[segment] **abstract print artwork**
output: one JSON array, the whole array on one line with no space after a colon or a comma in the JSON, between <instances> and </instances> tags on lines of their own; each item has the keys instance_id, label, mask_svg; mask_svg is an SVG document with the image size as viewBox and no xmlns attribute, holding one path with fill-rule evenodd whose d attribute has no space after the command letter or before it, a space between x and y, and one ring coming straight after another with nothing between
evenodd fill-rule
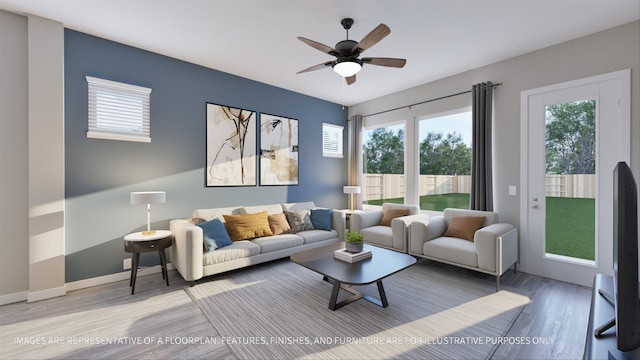
<instances>
[{"instance_id":1,"label":"abstract print artwork","mask_svg":"<svg viewBox=\"0 0 640 360\"><path fill-rule=\"evenodd\" d=\"M298 185L298 163L299 159L298 154L298 120L266 114L260 114L260 185Z\"/></svg>"},{"instance_id":2,"label":"abstract print artwork","mask_svg":"<svg viewBox=\"0 0 640 360\"><path fill-rule=\"evenodd\" d=\"M206 186L257 186L256 131L256 113L252 111L214 104L207 102L207 134L206 155L207 159L206 170Z\"/></svg>"}]
</instances>

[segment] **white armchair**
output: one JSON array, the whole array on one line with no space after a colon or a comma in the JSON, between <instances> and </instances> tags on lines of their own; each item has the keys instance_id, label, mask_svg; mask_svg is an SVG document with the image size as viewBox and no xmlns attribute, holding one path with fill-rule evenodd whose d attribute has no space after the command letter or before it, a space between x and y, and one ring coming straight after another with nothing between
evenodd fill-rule
<instances>
[{"instance_id":1,"label":"white armchair","mask_svg":"<svg viewBox=\"0 0 640 360\"><path fill-rule=\"evenodd\" d=\"M420 215L420 210L418 206L401 204L384 203L381 210L359 212L355 212L350 215L350 230L360 232L364 235L364 242L377 246L405 253L408 251L408 227L411 222L418 219L426 219L427 215ZM398 210L406 210L408 215L393 218L390 222L390 225L381 225L384 215Z\"/></svg>"},{"instance_id":2,"label":"white armchair","mask_svg":"<svg viewBox=\"0 0 640 360\"><path fill-rule=\"evenodd\" d=\"M513 225L505 223L499 223L498 214L493 212L457 209L444 209L444 216L436 216L412 222L409 231L409 254L489 274L496 276L496 289L500 291L500 276L512 266L514 267L518 259L518 241L517 230ZM463 217L485 217L480 229L474 232L472 228L470 240L451 236L445 236L453 218L458 216Z\"/></svg>"}]
</instances>

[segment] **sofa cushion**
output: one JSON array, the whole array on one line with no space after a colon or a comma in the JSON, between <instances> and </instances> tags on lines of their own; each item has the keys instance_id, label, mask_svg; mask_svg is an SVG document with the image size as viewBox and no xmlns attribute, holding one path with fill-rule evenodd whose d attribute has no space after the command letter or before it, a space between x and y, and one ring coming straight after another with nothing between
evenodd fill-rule
<instances>
[{"instance_id":1,"label":"sofa cushion","mask_svg":"<svg viewBox=\"0 0 640 360\"><path fill-rule=\"evenodd\" d=\"M220 219L213 219L213 220L196 225L203 229L203 242L205 251L212 251L232 244L231 239L228 234L224 224Z\"/></svg>"},{"instance_id":2,"label":"sofa cushion","mask_svg":"<svg viewBox=\"0 0 640 360\"><path fill-rule=\"evenodd\" d=\"M465 265L470 267L477 268L478 266L477 251L474 243L463 239L450 237L441 237L425 242L423 246L423 254L435 258L457 264Z\"/></svg>"},{"instance_id":3,"label":"sofa cushion","mask_svg":"<svg viewBox=\"0 0 640 360\"><path fill-rule=\"evenodd\" d=\"M278 214L283 212L283 210L281 204L272 204L270 205L264 205L248 206L244 206L241 211L241 213L248 214L258 213L260 212L267 211L269 215Z\"/></svg>"},{"instance_id":4,"label":"sofa cushion","mask_svg":"<svg viewBox=\"0 0 640 360\"><path fill-rule=\"evenodd\" d=\"M333 209L310 209L310 219L314 228L320 230L325 230L329 231L332 230L332 225Z\"/></svg>"},{"instance_id":5,"label":"sofa cushion","mask_svg":"<svg viewBox=\"0 0 640 360\"><path fill-rule=\"evenodd\" d=\"M204 253L203 258L203 264L204 266L217 264L229 261L245 258L260 254L260 247L250 241L244 240L235 242L230 245L223 248L218 249L215 251Z\"/></svg>"},{"instance_id":6,"label":"sofa cushion","mask_svg":"<svg viewBox=\"0 0 640 360\"><path fill-rule=\"evenodd\" d=\"M338 234L336 230L332 230L328 231L324 230L311 230L307 231L303 231L296 234L304 239L304 244L308 244L317 242L331 239L338 238Z\"/></svg>"},{"instance_id":7,"label":"sofa cushion","mask_svg":"<svg viewBox=\"0 0 640 360\"><path fill-rule=\"evenodd\" d=\"M278 214L268 215L268 220L270 228L272 231L273 235L277 235L291 232L291 228L288 222L284 213L280 213Z\"/></svg>"},{"instance_id":8,"label":"sofa cushion","mask_svg":"<svg viewBox=\"0 0 640 360\"><path fill-rule=\"evenodd\" d=\"M215 218L223 219L223 214L232 215L236 215L241 213L241 207L228 207L224 208L197 209L192 212L192 218L201 218L207 221L211 220Z\"/></svg>"},{"instance_id":9,"label":"sofa cushion","mask_svg":"<svg viewBox=\"0 0 640 360\"><path fill-rule=\"evenodd\" d=\"M266 236L272 236L273 234L269 226L267 210L262 212L253 214L229 215L223 215L226 223L227 229L232 241L246 240Z\"/></svg>"},{"instance_id":10,"label":"sofa cushion","mask_svg":"<svg viewBox=\"0 0 640 360\"><path fill-rule=\"evenodd\" d=\"M389 208L384 211L383 214L382 220L381 220L379 225L384 226L391 226L391 221L395 218L403 216L407 216L409 213L409 209L397 209Z\"/></svg>"},{"instance_id":11,"label":"sofa cushion","mask_svg":"<svg viewBox=\"0 0 640 360\"><path fill-rule=\"evenodd\" d=\"M315 208L315 206L314 202L310 201L308 202L288 203L281 204L283 211L308 210Z\"/></svg>"},{"instance_id":12,"label":"sofa cushion","mask_svg":"<svg viewBox=\"0 0 640 360\"><path fill-rule=\"evenodd\" d=\"M304 240L299 236L292 234L283 234L279 235L257 238L250 241L260 247L260 253L266 253L289 248L301 245L304 243Z\"/></svg>"},{"instance_id":13,"label":"sofa cushion","mask_svg":"<svg viewBox=\"0 0 640 360\"><path fill-rule=\"evenodd\" d=\"M469 241L473 241L475 232L480 229L483 225L485 221L486 217L482 216L456 216L454 215L449 222L448 227L444 235L444 236L464 239Z\"/></svg>"},{"instance_id":14,"label":"sofa cushion","mask_svg":"<svg viewBox=\"0 0 640 360\"><path fill-rule=\"evenodd\" d=\"M293 233L297 233L302 231L313 230L314 228L310 218L310 210L296 210L294 211L285 211L286 217L292 229Z\"/></svg>"}]
</instances>

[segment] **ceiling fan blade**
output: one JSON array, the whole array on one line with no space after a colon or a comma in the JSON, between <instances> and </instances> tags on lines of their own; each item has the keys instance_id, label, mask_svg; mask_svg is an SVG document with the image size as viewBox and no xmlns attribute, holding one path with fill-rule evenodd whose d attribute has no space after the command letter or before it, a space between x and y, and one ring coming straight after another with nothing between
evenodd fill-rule
<instances>
[{"instance_id":1,"label":"ceiling fan blade","mask_svg":"<svg viewBox=\"0 0 640 360\"><path fill-rule=\"evenodd\" d=\"M371 47L380 41L385 37L391 33L390 28L386 25L381 23L369 33L357 44L352 48L352 53L355 53L359 48L359 53Z\"/></svg>"},{"instance_id":2,"label":"ceiling fan blade","mask_svg":"<svg viewBox=\"0 0 640 360\"><path fill-rule=\"evenodd\" d=\"M323 69L327 67L330 67L333 63L333 61L328 61L330 62L327 62L310 67L297 72L297 74Z\"/></svg>"},{"instance_id":3,"label":"ceiling fan blade","mask_svg":"<svg viewBox=\"0 0 640 360\"><path fill-rule=\"evenodd\" d=\"M345 78L347 83L347 85L351 85L351 84L355 83L356 79L356 75L351 75L353 76L347 77Z\"/></svg>"},{"instance_id":4,"label":"ceiling fan blade","mask_svg":"<svg viewBox=\"0 0 640 360\"><path fill-rule=\"evenodd\" d=\"M333 56L338 56L339 53L335 50L335 49L323 44L303 37L297 37L299 40L303 42L316 49Z\"/></svg>"},{"instance_id":5,"label":"ceiling fan blade","mask_svg":"<svg viewBox=\"0 0 640 360\"><path fill-rule=\"evenodd\" d=\"M364 63L381 66L400 68L404 67L406 63L406 59L394 58L384 58L376 57L374 58L362 58L362 62Z\"/></svg>"}]
</instances>

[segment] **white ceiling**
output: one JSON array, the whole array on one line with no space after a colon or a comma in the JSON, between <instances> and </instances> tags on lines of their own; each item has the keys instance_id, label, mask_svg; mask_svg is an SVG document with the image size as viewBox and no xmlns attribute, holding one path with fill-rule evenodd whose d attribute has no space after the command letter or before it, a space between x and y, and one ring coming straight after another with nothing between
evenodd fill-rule
<instances>
[{"instance_id":1,"label":"white ceiling","mask_svg":"<svg viewBox=\"0 0 640 360\"><path fill-rule=\"evenodd\" d=\"M637 20L640 16L640 0L181 0L0 0L0 8L14 12L32 14L62 22L65 27L308 95L345 105L352 105L549 46ZM363 53L364 57L395 57L408 59L403 69L366 65L357 76L357 82L350 86L329 68L301 74L295 72L334 58L296 40L299 35L332 46L347 37L339 21L346 17L354 18L355 23L349 33L349 39L358 41L381 22L391 27L391 34Z\"/></svg>"}]
</instances>

